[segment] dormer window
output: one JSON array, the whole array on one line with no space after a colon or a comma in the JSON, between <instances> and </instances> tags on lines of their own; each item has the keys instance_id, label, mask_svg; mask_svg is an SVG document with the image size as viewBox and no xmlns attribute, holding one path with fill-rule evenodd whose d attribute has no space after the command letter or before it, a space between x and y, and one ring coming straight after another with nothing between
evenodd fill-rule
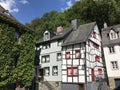
<instances>
[{"instance_id":1,"label":"dormer window","mask_svg":"<svg viewBox=\"0 0 120 90\"><path fill-rule=\"evenodd\" d=\"M50 33L47 31L45 31L44 34L44 41L49 40L50 40Z\"/></svg>"},{"instance_id":2,"label":"dormer window","mask_svg":"<svg viewBox=\"0 0 120 90\"><path fill-rule=\"evenodd\" d=\"M118 37L117 31L116 33L114 30L111 30L109 34L110 38L110 40L117 39Z\"/></svg>"}]
</instances>

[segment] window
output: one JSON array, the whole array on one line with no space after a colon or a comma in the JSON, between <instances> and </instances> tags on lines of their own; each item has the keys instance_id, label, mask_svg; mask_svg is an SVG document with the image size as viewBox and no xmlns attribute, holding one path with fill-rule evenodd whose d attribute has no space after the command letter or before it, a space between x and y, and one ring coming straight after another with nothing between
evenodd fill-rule
<instances>
[{"instance_id":1,"label":"window","mask_svg":"<svg viewBox=\"0 0 120 90\"><path fill-rule=\"evenodd\" d=\"M47 44L43 44L42 49L46 49L50 48L50 43L45 43Z\"/></svg>"},{"instance_id":2,"label":"window","mask_svg":"<svg viewBox=\"0 0 120 90\"><path fill-rule=\"evenodd\" d=\"M117 33L114 32L110 33L111 37L111 39L115 39L116 38L116 34Z\"/></svg>"},{"instance_id":3,"label":"window","mask_svg":"<svg viewBox=\"0 0 120 90\"><path fill-rule=\"evenodd\" d=\"M100 62L100 56L96 55L95 57L95 61L98 62Z\"/></svg>"},{"instance_id":4,"label":"window","mask_svg":"<svg viewBox=\"0 0 120 90\"><path fill-rule=\"evenodd\" d=\"M111 61L112 69L118 69L118 62L116 61Z\"/></svg>"},{"instance_id":5,"label":"window","mask_svg":"<svg viewBox=\"0 0 120 90\"><path fill-rule=\"evenodd\" d=\"M66 52L65 57L66 59L70 59L70 52Z\"/></svg>"},{"instance_id":6,"label":"window","mask_svg":"<svg viewBox=\"0 0 120 90\"><path fill-rule=\"evenodd\" d=\"M96 32L93 32L93 38L96 38Z\"/></svg>"},{"instance_id":7,"label":"window","mask_svg":"<svg viewBox=\"0 0 120 90\"><path fill-rule=\"evenodd\" d=\"M94 48L99 49L99 45L93 42L93 47L96 47Z\"/></svg>"},{"instance_id":8,"label":"window","mask_svg":"<svg viewBox=\"0 0 120 90\"><path fill-rule=\"evenodd\" d=\"M50 61L50 56L48 55L44 56L42 56L42 61L40 62L45 63Z\"/></svg>"},{"instance_id":9,"label":"window","mask_svg":"<svg viewBox=\"0 0 120 90\"><path fill-rule=\"evenodd\" d=\"M90 46L91 42L92 41L88 40L88 46Z\"/></svg>"},{"instance_id":10,"label":"window","mask_svg":"<svg viewBox=\"0 0 120 90\"><path fill-rule=\"evenodd\" d=\"M98 74L101 75L102 75L102 69L98 69Z\"/></svg>"},{"instance_id":11,"label":"window","mask_svg":"<svg viewBox=\"0 0 120 90\"><path fill-rule=\"evenodd\" d=\"M78 76L78 67L67 67L67 76Z\"/></svg>"},{"instance_id":12,"label":"window","mask_svg":"<svg viewBox=\"0 0 120 90\"><path fill-rule=\"evenodd\" d=\"M50 38L50 33L47 31L45 31L44 36L44 41L51 39Z\"/></svg>"},{"instance_id":13,"label":"window","mask_svg":"<svg viewBox=\"0 0 120 90\"><path fill-rule=\"evenodd\" d=\"M44 70L44 76L49 76L50 75L50 71L49 67L45 67Z\"/></svg>"},{"instance_id":14,"label":"window","mask_svg":"<svg viewBox=\"0 0 120 90\"><path fill-rule=\"evenodd\" d=\"M114 47L109 47L109 51L110 53L114 53L115 52Z\"/></svg>"},{"instance_id":15,"label":"window","mask_svg":"<svg viewBox=\"0 0 120 90\"><path fill-rule=\"evenodd\" d=\"M75 57L76 59L81 57L80 50L75 50Z\"/></svg>"},{"instance_id":16,"label":"window","mask_svg":"<svg viewBox=\"0 0 120 90\"><path fill-rule=\"evenodd\" d=\"M62 57L61 53L57 53L57 61L61 61L62 59Z\"/></svg>"},{"instance_id":17,"label":"window","mask_svg":"<svg viewBox=\"0 0 120 90\"><path fill-rule=\"evenodd\" d=\"M58 46L61 46L62 42L60 39L58 42Z\"/></svg>"},{"instance_id":18,"label":"window","mask_svg":"<svg viewBox=\"0 0 120 90\"><path fill-rule=\"evenodd\" d=\"M53 66L52 70L52 74L53 76L57 76L58 74L58 67L57 66Z\"/></svg>"},{"instance_id":19,"label":"window","mask_svg":"<svg viewBox=\"0 0 120 90\"><path fill-rule=\"evenodd\" d=\"M118 37L118 32L117 32L113 30L111 30L109 34L110 34L110 38L111 40L119 38Z\"/></svg>"}]
</instances>

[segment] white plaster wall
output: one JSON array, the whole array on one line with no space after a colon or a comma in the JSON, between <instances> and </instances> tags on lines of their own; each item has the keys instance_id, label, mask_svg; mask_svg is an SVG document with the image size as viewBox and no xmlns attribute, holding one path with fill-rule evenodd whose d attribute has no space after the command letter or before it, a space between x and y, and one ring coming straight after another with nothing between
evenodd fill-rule
<instances>
[{"instance_id":1,"label":"white plaster wall","mask_svg":"<svg viewBox=\"0 0 120 90\"><path fill-rule=\"evenodd\" d=\"M115 53L109 53L109 48L108 47L104 47L104 53L105 59L107 70L108 77L120 77L120 46L116 45L115 48ZM118 61L119 69L117 70L113 70L110 62L112 61Z\"/></svg>"},{"instance_id":2,"label":"white plaster wall","mask_svg":"<svg viewBox=\"0 0 120 90\"><path fill-rule=\"evenodd\" d=\"M57 53L60 53L61 51L61 46L59 46L58 47L57 42L51 42L50 48L46 49L41 49L40 61L41 61L41 56L48 55L50 55L50 62L46 63L42 63L40 62L41 68L48 67L50 68L50 75L48 76L44 76L44 80L47 81L45 80L50 81L61 81L61 69L62 59L61 61L57 61ZM53 66L58 66L58 76L53 76L52 74L52 70Z\"/></svg>"}]
</instances>

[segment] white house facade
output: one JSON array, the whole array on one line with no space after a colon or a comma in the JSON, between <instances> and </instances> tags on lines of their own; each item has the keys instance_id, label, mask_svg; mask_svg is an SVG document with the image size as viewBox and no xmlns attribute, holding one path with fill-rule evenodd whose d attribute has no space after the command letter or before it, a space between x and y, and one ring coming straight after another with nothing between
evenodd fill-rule
<instances>
[{"instance_id":1,"label":"white house facade","mask_svg":"<svg viewBox=\"0 0 120 90\"><path fill-rule=\"evenodd\" d=\"M102 80L105 78L104 67L102 57L101 42L101 38L99 30L97 26L96 22L89 23L87 24L79 25L78 21L76 19L72 21L72 27L68 28L64 30L62 27L58 27L57 32L58 33L53 33L47 30L44 32L44 36L43 39L37 42L37 48L41 49L39 57L40 61L39 66L40 64L40 75L39 90L98 90L99 84L96 83L100 80ZM107 90L105 89L100 89L103 90ZM42 79L41 77L42 75Z\"/></svg>"},{"instance_id":2,"label":"white house facade","mask_svg":"<svg viewBox=\"0 0 120 90\"><path fill-rule=\"evenodd\" d=\"M71 28L67 29L68 30L63 30L63 29L61 26L57 28L57 32L55 33L53 33L47 30L44 32L44 36L43 39L37 42L37 48L40 48L41 49L39 58L40 62L39 61L40 69L40 74L42 73L44 75L40 75L40 78L42 78L42 79L39 84L39 90L61 90L61 68L62 58L62 54L61 52L62 48L61 46L63 42L63 38L71 31Z\"/></svg>"},{"instance_id":3,"label":"white house facade","mask_svg":"<svg viewBox=\"0 0 120 90\"><path fill-rule=\"evenodd\" d=\"M107 71L108 78L109 82L110 90L120 90L117 88L120 88L120 25L117 25L109 27L103 29L102 31L102 35L103 39L102 38L103 46L105 60Z\"/></svg>"},{"instance_id":4,"label":"white house facade","mask_svg":"<svg viewBox=\"0 0 120 90\"><path fill-rule=\"evenodd\" d=\"M66 90L69 90L70 87L71 84L73 88L73 85L76 85L76 88L78 88L78 90L96 90L94 89L87 88L87 83L93 83L97 81L99 78L103 79L105 78L104 74L104 70L102 58L101 51L101 37L99 31L99 30L96 23L94 22L92 23L90 23L78 26L78 27L73 29L73 30L70 34L65 41L62 46L62 56L63 54L62 61L62 82L69 86L69 88Z\"/></svg>"}]
</instances>

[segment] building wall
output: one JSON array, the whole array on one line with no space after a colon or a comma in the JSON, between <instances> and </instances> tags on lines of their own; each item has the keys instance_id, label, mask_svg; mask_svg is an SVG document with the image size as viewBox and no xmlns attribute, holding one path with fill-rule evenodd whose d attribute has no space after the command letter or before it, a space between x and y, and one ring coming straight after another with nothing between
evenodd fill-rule
<instances>
[{"instance_id":1,"label":"building wall","mask_svg":"<svg viewBox=\"0 0 120 90\"><path fill-rule=\"evenodd\" d=\"M111 61L117 61L118 62L118 66L120 69L120 46L119 45L115 45L114 47L115 51L115 53L111 53L109 52L109 48L108 47L104 47L104 53L106 65L107 69L108 77L120 77L120 70L118 69L115 70L112 68Z\"/></svg>"},{"instance_id":2,"label":"building wall","mask_svg":"<svg viewBox=\"0 0 120 90\"><path fill-rule=\"evenodd\" d=\"M41 68L48 67L50 68L50 75L48 76L44 76L44 81L61 81L61 61L57 61L57 53L61 53L61 46L58 46L58 45L57 41L52 42L50 44L50 48L46 49L41 49L40 58L39 56L40 60L40 64ZM44 56L45 55L49 55L50 57L50 62L43 63L41 62L42 56ZM57 76L53 76L52 74L52 70L53 66L58 66L58 75Z\"/></svg>"},{"instance_id":3,"label":"building wall","mask_svg":"<svg viewBox=\"0 0 120 90\"><path fill-rule=\"evenodd\" d=\"M78 82L83 83L85 82L84 72L83 65L84 67L84 62L85 54L84 56L85 51L85 47L84 44L78 44L74 45L63 47L62 54L63 55L62 62L62 82L71 83L80 83ZM77 67L78 69L78 75L76 76L68 76L67 73L67 67ZM75 58L75 50L80 50L81 56L81 58ZM66 59L65 56L66 52L70 52L70 59Z\"/></svg>"},{"instance_id":4,"label":"building wall","mask_svg":"<svg viewBox=\"0 0 120 90\"><path fill-rule=\"evenodd\" d=\"M96 77L100 76L100 77L104 78L104 71L102 58L101 51L101 39L99 31L97 26L95 26L93 30L89 36L88 37L88 41L85 43L76 44L72 45L64 46L62 50L63 57L62 58L62 82L69 83L85 83L85 79L87 74L87 82L93 82L92 77L91 70L92 68L95 74L94 77L96 82ZM68 73L68 67L78 67L78 75L76 76L72 75L74 76L69 76ZM78 59L75 58L75 50L80 50L81 57ZM66 52L70 52L70 58L68 59L64 58L66 57ZM99 57L99 61L95 61L95 56L97 55ZM102 73L102 74L99 75L99 74L98 70L101 69ZM85 76L85 62L86 64L86 72L87 72ZM95 37L92 35L95 34ZM86 59L86 63L85 61Z\"/></svg>"},{"instance_id":5,"label":"building wall","mask_svg":"<svg viewBox=\"0 0 120 90\"><path fill-rule=\"evenodd\" d=\"M119 71L120 67L120 46L118 45L114 45L114 48L115 52L114 53L110 53L109 48L110 47L105 47L103 48L104 50L105 61L106 65L108 78L110 89L111 90L112 90L116 88L115 81L116 79L120 79L120 69ZM117 61L118 63L118 69L113 69L111 62L113 61Z\"/></svg>"},{"instance_id":6,"label":"building wall","mask_svg":"<svg viewBox=\"0 0 120 90\"><path fill-rule=\"evenodd\" d=\"M95 79L94 79L96 82L97 77L100 78L98 77L105 78L104 73L103 62L102 58L101 45L101 38L97 25L96 25L91 33L91 35L90 35L86 45L86 57L87 71L87 80L88 82L92 82L93 80L92 79L93 77L92 76L91 69L93 69L95 75L94 76ZM101 69L102 70L102 74L100 75L98 70ZM99 58L99 61L96 61L96 56L100 57ZM94 34L95 32L95 36L94 38Z\"/></svg>"}]
</instances>

